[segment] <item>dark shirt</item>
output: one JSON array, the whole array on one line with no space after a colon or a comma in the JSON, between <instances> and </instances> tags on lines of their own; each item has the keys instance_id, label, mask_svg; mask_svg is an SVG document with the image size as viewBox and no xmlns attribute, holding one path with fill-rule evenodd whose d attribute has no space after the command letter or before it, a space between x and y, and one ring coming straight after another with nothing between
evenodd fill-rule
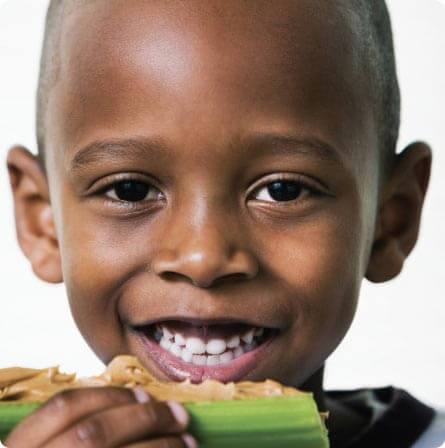
<instances>
[{"instance_id":1,"label":"dark shirt","mask_svg":"<svg viewBox=\"0 0 445 448\"><path fill-rule=\"evenodd\" d=\"M327 391L326 394L332 399L362 415L369 422L364 430L347 446L337 448L410 448L421 439L421 446L427 448L436 448L442 445L436 441L443 436L445 441L445 421L442 417L438 426L436 411L431 407L423 403L411 395L407 391L389 386L389 387L370 389L359 389L347 391ZM434 426L432 437L427 434Z\"/></svg>"}]
</instances>

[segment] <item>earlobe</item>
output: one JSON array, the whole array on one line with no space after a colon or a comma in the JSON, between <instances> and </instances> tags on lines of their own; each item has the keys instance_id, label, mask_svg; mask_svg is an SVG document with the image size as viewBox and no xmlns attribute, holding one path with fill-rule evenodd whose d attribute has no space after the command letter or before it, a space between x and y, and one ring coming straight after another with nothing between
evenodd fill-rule
<instances>
[{"instance_id":1,"label":"earlobe","mask_svg":"<svg viewBox=\"0 0 445 448\"><path fill-rule=\"evenodd\" d=\"M395 277L401 272L404 262L415 246L418 236L420 226L422 209L430 178L432 155L430 147L424 143L418 142L410 145L401 153L397 155L397 159L393 170L387 182L381 195L380 204L376 224L376 230L367 270L365 277L369 280L376 283L387 281Z\"/></svg>"},{"instance_id":2,"label":"earlobe","mask_svg":"<svg viewBox=\"0 0 445 448\"><path fill-rule=\"evenodd\" d=\"M49 191L46 177L36 157L25 148L17 145L9 150L7 160L7 164L13 197L17 238L22 251L31 263L34 273L43 280L52 283L59 283L63 281L59 248L49 195Z\"/></svg>"},{"instance_id":3,"label":"earlobe","mask_svg":"<svg viewBox=\"0 0 445 448\"><path fill-rule=\"evenodd\" d=\"M397 276L401 272L406 256L400 249L397 239L391 238L384 240L377 240L374 244L372 251L371 258L366 275L367 279L375 283L379 283L387 281Z\"/></svg>"}]
</instances>

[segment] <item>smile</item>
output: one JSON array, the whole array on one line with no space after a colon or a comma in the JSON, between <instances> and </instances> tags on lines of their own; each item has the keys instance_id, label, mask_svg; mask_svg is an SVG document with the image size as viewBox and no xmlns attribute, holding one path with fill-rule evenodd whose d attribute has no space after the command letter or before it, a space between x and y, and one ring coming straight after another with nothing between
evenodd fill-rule
<instances>
[{"instance_id":1,"label":"smile","mask_svg":"<svg viewBox=\"0 0 445 448\"><path fill-rule=\"evenodd\" d=\"M225 382L238 380L256 367L262 357L264 351L277 334L277 330L240 323L217 324L191 323L184 321L177 320L160 322L137 328L138 333L149 356L168 377L175 380L189 379L193 382L198 382L210 378Z\"/></svg>"}]
</instances>

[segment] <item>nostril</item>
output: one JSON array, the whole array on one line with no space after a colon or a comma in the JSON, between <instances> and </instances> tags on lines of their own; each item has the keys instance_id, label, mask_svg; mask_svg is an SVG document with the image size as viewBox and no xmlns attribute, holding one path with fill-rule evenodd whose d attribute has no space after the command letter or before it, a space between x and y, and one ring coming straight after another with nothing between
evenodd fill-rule
<instances>
[{"instance_id":1,"label":"nostril","mask_svg":"<svg viewBox=\"0 0 445 448\"><path fill-rule=\"evenodd\" d=\"M230 274L224 275L216 279L213 283L213 284L217 284L225 282L228 282L235 281L233 282L246 280L250 277L247 274L243 273L232 273Z\"/></svg>"},{"instance_id":2,"label":"nostril","mask_svg":"<svg viewBox=\"0 0 445 448\"><path fill-rule=\"evenodd\" d=\"M189 281L189 278L187 276L177 272L171 271L165 271L163 272L159 275L167 280L172 281L174 281L188 279Z\"/></svg>"},{"instance_id":3,"label":"nostril","mask_svg":"<svg viewBox=\"0 0 445 448\"><path fill-rule=\"evenodd\" d=\"M248 274L242 273L233 273L221 276L213 280L208 282L200 281L196 279L182 274L177 272L171 271L164 271L159 275L168 281L181 281L185 280L190 281L196 286L206 288L224 283L231 282L235 282L245 280L249 278Z\"/></svg>"}]
</instances>

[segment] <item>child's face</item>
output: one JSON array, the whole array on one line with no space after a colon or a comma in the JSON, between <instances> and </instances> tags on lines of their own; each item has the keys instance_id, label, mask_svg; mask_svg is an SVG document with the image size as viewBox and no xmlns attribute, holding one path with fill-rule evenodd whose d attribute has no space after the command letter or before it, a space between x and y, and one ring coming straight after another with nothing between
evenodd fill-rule
<instances>
[{"instance_id":1,"label":"child's face","mask_svg":"<svg viewBox=\"0 0 445 448\"><path fill-rule=\"evenodd\" d=\"M89 344L105 363L119 353L134 353L159 377L226 380L272 378L299 385L317 370L344 337L353 318L362 279L366 274L373 239L378 197L377 139L371 104L366 95L366 80L358 66L349 29L328 1L315 8L313 1L281 2L278 9L273 2L151 2L95 1L68 15L61 40L62 64L48 104L47 127L47 163L50 193L61 257L62 271L75 321ZM258 348L226 364L201 367L202 357L186 362L160 348L154 339L153 322L187 336L229 339L253 326L268 329Z\"/></svg>"}]
</instances>

